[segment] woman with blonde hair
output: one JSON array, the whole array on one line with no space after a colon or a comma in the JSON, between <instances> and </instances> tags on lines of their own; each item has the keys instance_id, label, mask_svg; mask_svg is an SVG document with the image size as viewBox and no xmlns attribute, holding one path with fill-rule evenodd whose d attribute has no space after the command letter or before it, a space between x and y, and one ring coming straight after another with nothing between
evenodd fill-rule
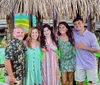
<instances>
[{"instance_id":1,"label":"woman with blonde hair","mask_svg":"<svg viewBox=\"0 0 100 85\"><path fill-rule=\"evenodd\" d=\"M26 40L27 49L26 54L26 72L25 85L40 85L42 82L41 76L40 63L40 55L41 53L39 39L39 30L36 28L31 28L31 29Z\"/></svg>"}]
</instances>

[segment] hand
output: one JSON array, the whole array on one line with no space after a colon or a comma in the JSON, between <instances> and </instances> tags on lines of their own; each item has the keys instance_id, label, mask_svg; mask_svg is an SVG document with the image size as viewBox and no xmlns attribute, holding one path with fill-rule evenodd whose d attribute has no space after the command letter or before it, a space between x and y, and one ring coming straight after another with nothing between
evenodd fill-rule
<instances>
[{"instance_id":1,"label":"hand","mask_svg":"<svg viewBox=\"0 0 100 85\"><path fill-rule=\"evenodd\" d=\"M54 51L58 50L57 49L57 47L55 46L51 46L51 49Z\"/></svg>"},{"instance_id":2,"label":"hand","mask_svg":"<svg viewBox=\"0 0 100 85\"><path fill-rule=\"evenodd\" d=\"M9 81L10 85L14 85L15 81L15 79L14 75L10 75L9 77Z\"/></svg>"},{"instance_id":3,"label":"hand","mask_svg":"<svg viewBox=\"0 0 100 85\"><path fill-rule=\"evenodd\" d=\"M41 51L46 52L46 49L44 48L41 49L43 50Z\"/></svg>"},{"instance_id":4,"label":"hand","mask_svg":"<svg viewBox=\"0 0 100 85\"><path fill-rule=\"evenodd\" d=\"M76 47L80 48L78 49L82 49L86 50L87 49L87 45L86 47L83 43L79 42L77 44L76 42Z\"/></svg>"},{"instance_id":5,"label":"hand","mask_svg":"<svg viewBox=\"0 0 100 85\"><path fill-rule=\"evenodd\" d=\"M100 53L100 49L99 48L98 53Z\"/></svg>"}]
</instances>

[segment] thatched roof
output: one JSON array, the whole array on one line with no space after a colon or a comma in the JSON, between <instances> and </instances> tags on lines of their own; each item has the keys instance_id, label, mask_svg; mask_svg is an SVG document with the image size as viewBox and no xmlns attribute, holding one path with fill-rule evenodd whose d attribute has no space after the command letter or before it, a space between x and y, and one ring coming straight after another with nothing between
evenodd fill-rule
<instances>
[{"instance_id":1,"label":"thatched roof","mask_svg":"<svg viewBox=\"0 0 100 85\"><path fill-rule=\"evenodd\" d=\"M87 13L88 9L90 10L91 14L97 17L98 20L100 17L100 0L0 0L0 15L1 17L5 15L3 14L9 14L13 9L14 11L14 13L18 13L18 12L22 13L22 12L30 14L28 13L32 12L34 14L32 15L37 15L38 11L39 12L41 16L45 17L46 19L51 18L52 18L52 10L55 9L57 13L58 18L60 19L69 18L67 19L71 18L73 19L76 15L78 13L78 9L80 13L83 18L87 18Z\"/></svg>"}]
</instances>

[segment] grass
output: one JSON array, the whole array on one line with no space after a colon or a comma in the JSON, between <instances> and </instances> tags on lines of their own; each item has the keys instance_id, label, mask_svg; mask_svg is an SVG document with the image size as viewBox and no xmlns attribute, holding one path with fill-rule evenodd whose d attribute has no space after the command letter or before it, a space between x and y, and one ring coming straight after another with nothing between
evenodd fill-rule
<instances>
[{"instance_id":1,"label":"grass","mask_svg":"<svg viewBox=\"0 0 100 85\"><path fill-rule=\"evenodd\" d=\"M4 68L0 68L0 82L5 82L4 79Z\"/></svg>"},{"instance_id":2,"label":"grass","mask_svg":"<svg viewBox=\"0 0 100 85\"><path fill-rule=\"evenodd\" d=\"M3 38L1 36L0 38L0 45L1 43L1 42Z\"/></svg>"}]
</instances>

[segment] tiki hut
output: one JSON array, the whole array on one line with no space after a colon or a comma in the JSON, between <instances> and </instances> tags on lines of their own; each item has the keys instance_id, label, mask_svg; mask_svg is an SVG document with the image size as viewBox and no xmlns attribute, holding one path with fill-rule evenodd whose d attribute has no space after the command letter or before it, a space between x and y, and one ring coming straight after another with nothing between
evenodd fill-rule
<instances>
[{"instance_id":1,"label":"tiki hut","mask_svg":"<svg viewBox=\"0 0 100 85\"><path fill-rule=\"evenodd\" d=\"M4 17L4 15L6 15L13 11L15 13L20 13L18 12L22 13L23 12L28 14L31 13L34 15L38 15L36 14L40 13L40 15L46 19L49 19L53 17L52 14L54 11L52 10L56 10L58 20L59 19L65 19L63 18L69 19L73 19L77 14L78 13L85 19L86 19L89 12L91 13L91 16L97 16L95 17L98 21L100 18L100 0L0 0L0 17Z\"/></svg>"}]
</instances>

